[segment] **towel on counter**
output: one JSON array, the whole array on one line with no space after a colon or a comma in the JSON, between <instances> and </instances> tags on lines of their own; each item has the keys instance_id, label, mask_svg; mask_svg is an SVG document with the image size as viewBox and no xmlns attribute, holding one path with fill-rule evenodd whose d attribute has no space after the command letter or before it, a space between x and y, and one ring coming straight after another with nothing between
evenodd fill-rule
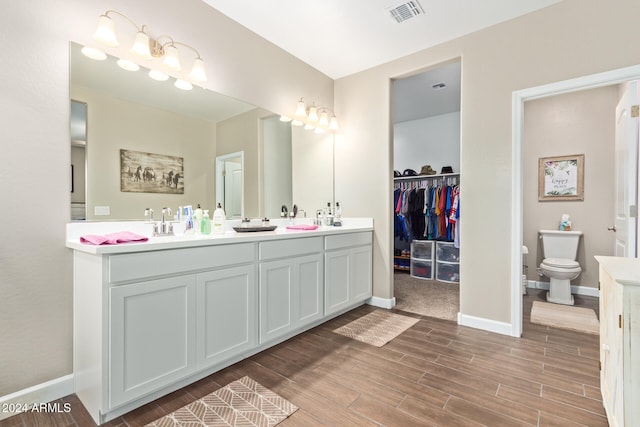
<instances>
[{"instance_id":1,"label":"towel on counter","mask_svg":"<svg viewBox=\"0 0 640 427\"><path fill-rule=\"evenodd\" d=\"M140 242L144 242L149 241L147 237L130 232L126 231L122 231L101 236L99 235L85 235L80 237L80 242L85 244L100 245L114 245L124 243Z\"/></svg>"},{"instance_id":2,"label":"towel on counter","mask_svg":"<svg viewBox=\"0 0 640 427\"><path fill-rule=\"evenodd\" d=\"M289 225L286 227L287 229L298 230L315 230L319 227L317 225L311 224L299 224L297 225Z\"/></svg>"}]
</instances>

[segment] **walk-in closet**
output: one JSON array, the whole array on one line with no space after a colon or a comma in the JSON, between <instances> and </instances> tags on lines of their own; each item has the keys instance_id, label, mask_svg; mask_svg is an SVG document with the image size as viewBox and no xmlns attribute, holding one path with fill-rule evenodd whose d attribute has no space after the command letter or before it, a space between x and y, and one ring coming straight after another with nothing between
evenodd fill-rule
<instances>
[{"instance_id":1,"label":"walk-in closet","mask_svg":"<svg viewBox=\"0 0 640 427\"><path fill-rule=\"evenodd\" d=\"M460 99L461 61L454 61L408 77L394 80L392 89L394 174L392 205L394 220L394 293L397 309L437 318L456 320L459 307L461 224L464 214L460 192L462 184L460 170Z\"/></svg>"}]
</instances>

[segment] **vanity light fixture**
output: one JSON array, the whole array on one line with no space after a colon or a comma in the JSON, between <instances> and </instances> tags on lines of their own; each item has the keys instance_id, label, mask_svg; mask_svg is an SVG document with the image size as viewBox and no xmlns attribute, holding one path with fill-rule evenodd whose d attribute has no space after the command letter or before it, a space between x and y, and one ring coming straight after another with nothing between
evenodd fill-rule
<instances>
[{"instance_id":1,"label":"vanity light fixture","mask_svg":"<svg viewBox=\"0 0 640 427\"><path fill-rule=\"evenodd\" d=\"M139 58L147 60L155 58L159 58L163 59L163 64L171 70L176 71L181 71L179 56L180 51L178 47L183 47L194 52L196 57L193 62L189 77L193 82L202 83L207 80L204 63L198 51L192 45L177 41L167 35L162 35L152 39L146 25L140 26L127 16L115 10L108 10L98 18L98 26L93 36L94 39L107 47L114 48L120 46L116 36L114 22L111 16L120 16L130 23L136 30L135 40L130 50L132 54Z\"/></svg>"},{"instance_id":2,"label":"vanity light fixture","mask_svg":"<svg viewBox=\"0 0 640 427\"><path fill-rule=\"evenodd\" d=\"M291 122L292 125L297 126L305 125L306 130L316 129L316 133L321 133L325 130L337 131L339 128L336 116L331 108L320 106L316 106L314 102L310 107L307 107L304 101L304 98L300 98L296 105L296 109L294 114L295 118L294 120L286 116L282 115L280 120L284 122Z\"/></svg>"}]
</instances>

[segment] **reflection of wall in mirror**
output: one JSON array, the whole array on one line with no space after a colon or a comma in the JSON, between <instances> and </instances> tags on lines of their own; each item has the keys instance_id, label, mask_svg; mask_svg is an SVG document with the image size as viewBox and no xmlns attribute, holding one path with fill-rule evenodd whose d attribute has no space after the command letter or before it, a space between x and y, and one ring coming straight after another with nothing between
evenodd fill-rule
<instances>
[{"instance_id":1,"label":"reflection of wall in mirror","mask_svg":"<svg viewBox=\"0 0 640 427\"><path fill-rule=\"evenodd\" d=\"M261 216L260 205L260 192L261 188L260 175L261 169L260 165L259 128L261 119L273 115L273 112L257 108L250 111L230 118L217 123L216 132L217 145L215 158L237 152L244 152L244 216L251 218Z\"/></svg>"},{"instance_id":2,"label":"reflection of wall in mirror","mask_svg":"<svg viewBox=\"0 0 640 427\"><path fill-rule=\"evenodd\" d=\"M334 135L330 133L317 134L312 131L305 130L301 127L293 127L292 132L293 198L293 202L306 211L307 217L314 217L317 209L325 208L328 202L333 203L333 182L334 178L333 161L333 141Z\"/></svg>"},{"instance_id":3,"label":"reflection of wall in mirror","mask_svg":"<svg viewBox=\"0 0 640 427\"><path fill-rule=\"evenodd\" d=\"M145 207L150 207L158 210L166 205L174 209L178 206L199 203L204 206L213 206L213 191L208 191L207 173L212 169L211 161L215 156L215 124L201 119L190 118L161 110L113 98L103 92L71 85L71 98L88 103L87 138L87 219L142 219ZM124 148L137 151L158 152L185 158L185 182L189 183L183 195L174 194L120 193L119 150ZM94 206L110 206L111 217L94 217Z\"/></svg>"},{"instance_id":4,"label":"reflection of wall in mirror","mask_svg":"<svg viewBox=\"0 0 640 427\"><path fill-rule=\"evenodd\" d=\"M292 132L290 123L280 121L279 116L272 116L263 120L262 124L263 160L263 179L264 207L262 211L262 216L273 218L280 216L282 205L286 205L290 211L294 202L292 191Z\"/></svg>"}]
</instances>

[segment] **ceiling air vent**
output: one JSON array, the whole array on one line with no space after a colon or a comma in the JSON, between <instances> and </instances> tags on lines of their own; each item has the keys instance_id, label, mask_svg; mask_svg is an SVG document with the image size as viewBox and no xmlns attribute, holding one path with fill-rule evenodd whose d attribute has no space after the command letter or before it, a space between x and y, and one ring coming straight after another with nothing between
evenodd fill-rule
<instances>
[{"instance_id":1,"label":"ceiling air vent","mask_svg":"<svg viewBox=\"0 0 640 427\"><path fill-rule=\"evenodd\" d=\"M395 6L388 7L386 10L390 13L391 17L398 23L400 23L425 13L423 8L420 3L416 0L411 0L413 1L404 2Z\"/></svg>"}]
</instances>

